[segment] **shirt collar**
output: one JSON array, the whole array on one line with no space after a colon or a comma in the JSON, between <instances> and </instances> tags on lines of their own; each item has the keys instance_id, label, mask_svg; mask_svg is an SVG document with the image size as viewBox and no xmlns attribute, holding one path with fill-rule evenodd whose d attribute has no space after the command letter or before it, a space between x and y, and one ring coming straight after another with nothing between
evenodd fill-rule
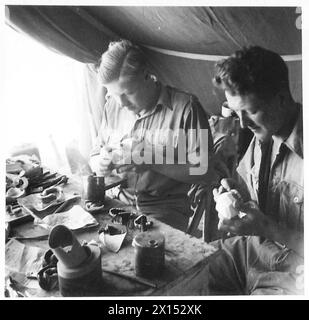
<instances>
[{"instance_id":1,"label":"shirt collar","mask_svg":"<svg viewBox=\"0 0 309 320\"><path fill-rule=\"evenodd\" d=\"M303 121L302 114L302 109L300 105L297 105L297 109L298 115L293 127L292 128L290 132L287 136L286 138L278 137L273 135L273 139L276 145L277 145L279 149L282 143L283 144L287 146L292 152L296 153L299 157L303 158L303 132L302 119Z\"/></svg>"},{"instance_id":2,"label":"shirt collar","mask_svg":"<svg viewBox=\"0 0 309 320\"><path fill-rule=\"evenodd\" d=\"M287 147L297 154L302 158L303 158L303 124L302 109L300 105L298 105L298 116L293 128L290 134L284 142Z\"/></svg>"},{"instance_id":3,"label":"shirt collar","mask_svg":"<svg viewBox=\"0 0 309 320\"><path fill-rule=\"evenodd\" d=\"M160 83L160 94L156 106L161 105L165 107L167 107L172 110L173 110L173 108L171 104L170 96L168 91L168 87L165 86Z\"/></svg>"},{"instance_id":4,"label":"shirt collar","mask_svg":"<svg viewBox=\"0 0 309 320\"><path fill-rule=\"evenodd\" d=\"M149 116L156 112L158 109L159 108L166 107L170 109L171 110L173 110L170 99L170 96L168 91L168 87L165 86L158 82L158 86L160 86L160 92L159 97L156 103L155 107L150 110L142 111L140 114L139 119Z\"/></svg>"}]
</instances>

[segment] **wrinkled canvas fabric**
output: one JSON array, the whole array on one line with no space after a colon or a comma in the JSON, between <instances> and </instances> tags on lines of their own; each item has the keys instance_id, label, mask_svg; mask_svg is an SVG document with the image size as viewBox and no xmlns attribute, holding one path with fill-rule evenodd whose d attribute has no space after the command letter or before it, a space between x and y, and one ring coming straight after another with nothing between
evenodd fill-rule
<instances>
[{"instance_id":1,"label":"wrinkled canvas fabric","mask_svg":"<svg viewBox=\"0 0 309 320\"><path fill-rule=\"evenodd\" d=\"M155 67L156 75L166 84L191 92L196 95L207 112L211 114L218 114L225 95L217 91L215 95L211 80L213 76L214 61L197 60L164 54L146 48L146 46L161 48L187 53L222 56L227 56L239 48L253 44L257 44L284 55L290 55L301 54L301 30L296 22L301 18L295 7L208 7L108 6L28 6L10 5L6 7L7 23L15 29L24 32L54 51L61 53L84 63L98 63L102 53L106 50L110 41L114 41L120 38L129 39L138 45L145 46L144 50L150 64ZM290 85L293 96L300 101L302 96L301 75L302 65L301 61L288 62L290 81Z\"/></svg>"},{"instance_id":2,"label":"wrinkled canvas fabric","mask_svg":"<svg viewBox=\"0 0 309 320\"><path fill-rule=\"evenodd\" d=\"M304 267L304 259L291 250L272 241L256 236L250 237L236 237L230 238L224 241L221 240L216 243L220 251L216 260L212 260L209 266L209 295L272 295L299 295L304 293L303 273Z\"/></svg>"}]
</instances>

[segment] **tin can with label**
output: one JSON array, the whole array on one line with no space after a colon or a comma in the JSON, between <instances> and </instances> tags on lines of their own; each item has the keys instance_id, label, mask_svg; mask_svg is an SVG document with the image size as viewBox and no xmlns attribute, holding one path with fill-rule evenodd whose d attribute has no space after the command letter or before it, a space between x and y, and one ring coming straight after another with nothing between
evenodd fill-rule
<instances>
[{"instance_id":1,"label":"tin can with label","mask_svg":"<svg viewBox=\"0 0 309 320\"><path fill-rule=\"evenodd\" d=\"M154 278L161 274L164 268L165 262L165 252L164 254L165 239L163 234L159 232L155 231L147 231L140 233L134 237L132 244L135 249L135 272L137 276L149 278Z\"/></svg>"}]
</instances>

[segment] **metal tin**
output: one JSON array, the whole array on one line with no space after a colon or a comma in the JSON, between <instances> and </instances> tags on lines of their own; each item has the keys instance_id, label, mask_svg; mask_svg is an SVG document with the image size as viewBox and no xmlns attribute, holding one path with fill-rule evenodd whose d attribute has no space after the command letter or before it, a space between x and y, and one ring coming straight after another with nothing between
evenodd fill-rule
<instances>
[{"instance_id":1,"label":"metal tin","mask_svg":"<svg viewBox=\"0 0 309 320\"><path fill-rule=\"evenodd\" d=\"M83 189L84 195L83 193L84 200L94 202L103 202L105 197L105 181L103 176L97 176L94 174L91 175L83 177Z\"/></svg>"},{"instance_id":2,"label":"metal tin","mask_svg":"<svg viewBox=\"0 0 309 320\"><path fill-rule=\"evenodd\" d=\"M155 231L146 231L138 234L133 240L132 244L135 249L135 272L137 276L149 278L153 278L161 274L164 268L165 260L164 250L165 242L164 236L162 233Z\"/></svg>"}]
</instances>

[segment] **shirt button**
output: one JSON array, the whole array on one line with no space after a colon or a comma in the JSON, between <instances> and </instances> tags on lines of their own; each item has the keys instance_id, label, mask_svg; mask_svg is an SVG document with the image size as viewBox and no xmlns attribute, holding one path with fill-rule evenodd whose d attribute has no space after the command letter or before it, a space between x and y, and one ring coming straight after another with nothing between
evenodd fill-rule
<instances>
[{"instance_id":1,"label":"shirt button","mask_svg":"<svg viewBox=\"0 0 309 320\"><path fill-rule=\"evenodd\" d=\"M299 199L296 195L294 198L294 202L296 203L299 202Z\"/></svg>"}]
</instances>

